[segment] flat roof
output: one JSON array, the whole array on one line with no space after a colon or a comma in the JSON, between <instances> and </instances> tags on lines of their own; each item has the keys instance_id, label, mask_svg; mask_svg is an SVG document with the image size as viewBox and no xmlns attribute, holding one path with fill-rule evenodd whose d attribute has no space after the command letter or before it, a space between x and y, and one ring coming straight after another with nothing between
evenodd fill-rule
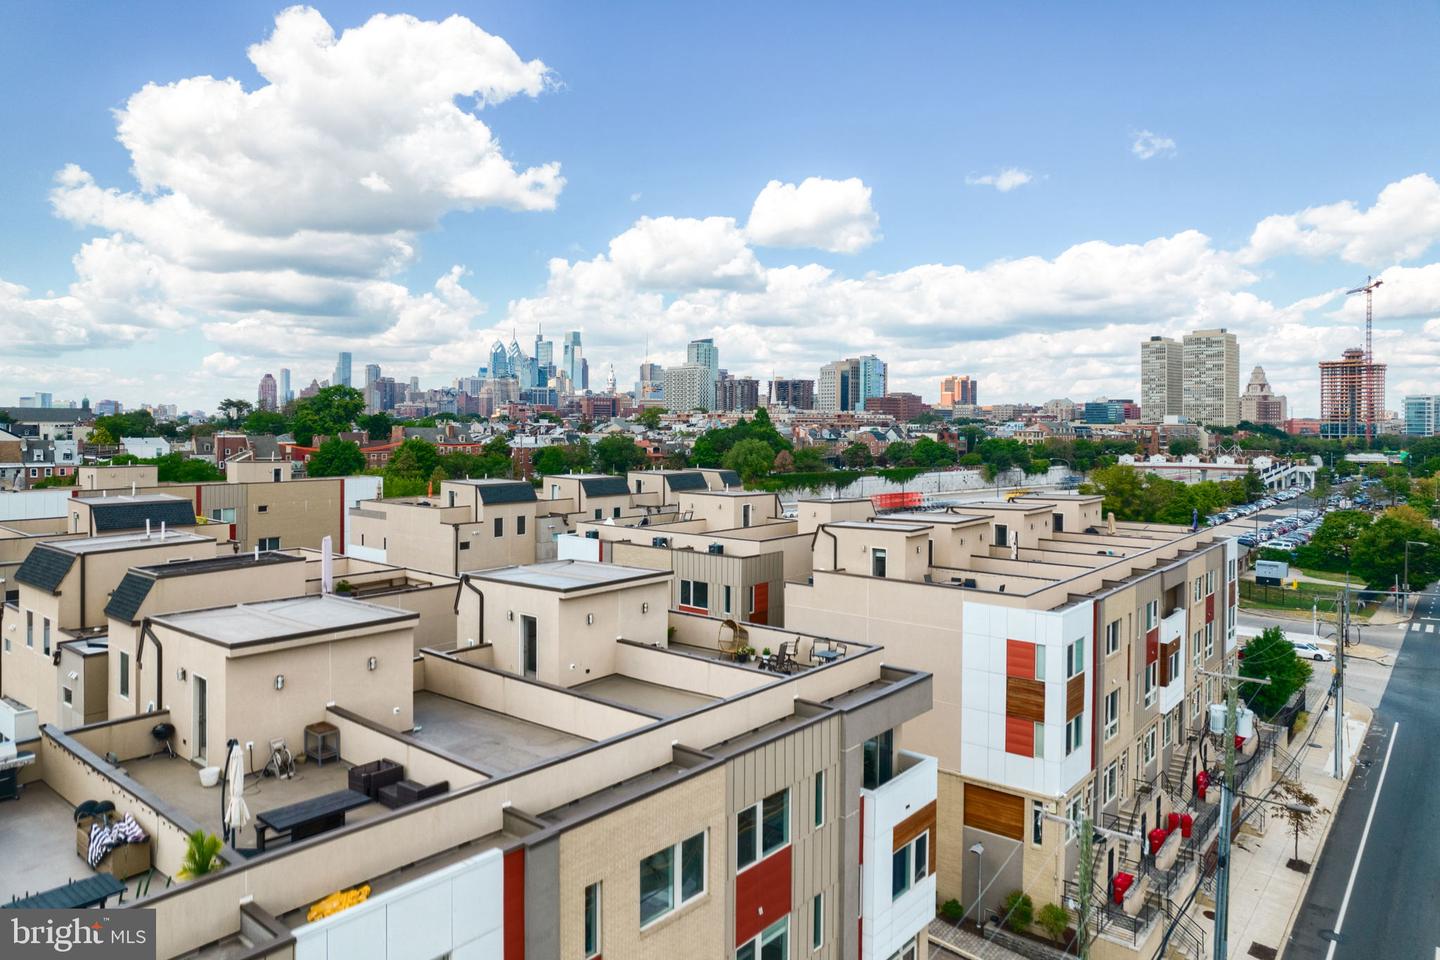
<instances>
[{"instance_id":1,"label":"flat roof","mask_svg":"<svg viewBox=\"0 0 1440 960\"><path fill-rule=\"evenodd\" d=\"M834 528L872 530L881 529L888 531L896 531L910 533L919 533L929 529L930 524L926 523L895 522L889 521L881 522L878 517L876 520L851 520L832 522L823 525L827 528Z\"/></svg>"},{"instance_id":2,"label":"flat roof","mask_svg":"<svg viewBox=\"0 0 1440 960\"><path fill-rule=\"evenodd\" d=\"M667 579L672 575L670 570L658 570L587 561L563 560L510 567L470 573L470 578L562 592L567 592L655 579Z\"/></svg>"},{"instance_id":3,"label":"flat roof","mask_svg":"<svg viewBox=\"0 0 1440 960\"><path fill-rule=\"evenodd\" d=\"M197 575L228 570L236 570L284 563L305 562L305 557L274 551L263 551L257 556L252 552L245 552L208 558L179 560L167 563L148 564L131 568L157 578ZM171 538L167 533L166 542Z\"/></svg>"},{"instance_id":4,"label":"flat roof","mask_svg":"<svg viewBox=\"0 0 1440 960\"><path fill-rule=\"evenodd\" d=\"M331 595L314 595L163 615L151 618L155 622L203 640L226 646L239 646L282 641L294 638L418 619L418 614L356 600L344 599Z\"/></svg>"},{"instance_id":5,"label":"flat roof","mask_svg":"<svg viewBox=\"0 0 1440 960\"><path fill-rule=\"evenodd\" d=\"M181 501L190 502L186 499L175 495L162 493L136 494L115 494L107 492L103 495L84 496L73 498L83 502L90 506L114 506L130 504L138 504Z\"/></svg>"},{"instance_id":6,"label":"flat roof","mask_svg":"<svg viewBox=\"0 0 1440 960\"><path fill-rule=\"evenodd\" d=\"M1018 501L1023 498L1019 498L1015 501L999 501L995 500L967 501L962 504L966 507L976 507L988 510L1011 510L1027 512L1038 512L1049 508L1052 504L1051 500L1047 499L1043 501L1030 500L1023 503Z\"/></svg>"},{"instance_id":7,"label":"flat roof","mask_svg":"<svg viewBox=\"0 0 1440 960\"><path fill-rule=\"evenodd\" d=\"M700 496L727 497L775 497L775 493L771 491L735 489L723 489L717 490L705 488L698 488L692 491L678 491Z\"/></svg>"},{"instance_id":8,"label":"flat roof","mask_svg":"<svg viewBox=\"0 0 1440 960\"><path fill-rule=\"evenodd\" d=\"M877 515L875 522L893 523L898 522L917 522L929 524L968 524L980 522L989 522L991 518L984 516L939 512L908 511Z\"/></svg>"},{"instance_id":9,"label":"flat roof","mask_svg":"<svg viewBox=\"0 0 1440 960\"><path fill-rule=\"evenodd\" d=\"M46 541L45 546L76 554L87 554L183 543L215 543L209 538L188 532L167 530L163 538L156 528L148 537L144 531L71 540Z\"/></svg>"}]
</instances>

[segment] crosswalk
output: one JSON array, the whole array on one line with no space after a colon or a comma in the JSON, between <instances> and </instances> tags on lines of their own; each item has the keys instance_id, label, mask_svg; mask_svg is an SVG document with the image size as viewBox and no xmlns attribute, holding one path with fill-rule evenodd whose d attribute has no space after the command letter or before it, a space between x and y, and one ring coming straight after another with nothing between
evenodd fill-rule
<instances>
[{"instance_id":1,"label":"crosswalk","mask_svg":"<svg viewBox=\"0 0 1440 960\"><path fill-rule=\"evenodd\" d=\"M1436 624L1432 622L1424 623L1418 621L1413 623L1400 623L1395 625L1397 629L1402 630L1414 629L1418 633L1432 633L1436 632Z\"/></svg>"}]
</instances>

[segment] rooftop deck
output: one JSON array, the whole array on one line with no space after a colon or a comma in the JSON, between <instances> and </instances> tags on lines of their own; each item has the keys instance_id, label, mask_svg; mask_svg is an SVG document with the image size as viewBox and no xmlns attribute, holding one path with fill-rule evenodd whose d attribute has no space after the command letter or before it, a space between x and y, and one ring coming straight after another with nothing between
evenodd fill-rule
<instances>
[{"instance_id":1,"label":"rooftop deck","mask_svg":"<svg viewBox=\"0 0 1440 960\"><path fill-rule=\"evenodd\" d=\"M494 774L501 774L525 768L588 745L593 741L427 691L418 691L414 696L415 738L422 743L445 750Z\"/></svg>"},{"instance_id":2,"label":"rooftop deck","mask_svg":"<svg viewBox=\"0 0 1440 960\"><path fill-rule=\"evenodd\" d=\"M688 690L646 681L619 674L613 674L573 686L573 691L606 699L617 703L634 707L644 712L662 717L673 716L713 702L715 698Z\"/></svg>"}]
</instances>

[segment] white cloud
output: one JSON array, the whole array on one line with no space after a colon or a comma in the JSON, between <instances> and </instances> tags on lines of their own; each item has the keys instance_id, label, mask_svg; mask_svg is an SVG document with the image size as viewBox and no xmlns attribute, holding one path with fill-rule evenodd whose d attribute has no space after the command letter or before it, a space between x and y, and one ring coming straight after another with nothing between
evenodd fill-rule
<instances>
[{"instance_id":1,"label":"white cloud","mask_svg":"<svg viewBox=\"0 0 1440 960\"><path fill-rule=\"evenodd\" d=\"M1370 209L1361 211L1352 200L1307 208L1297 213L1265 217L1255 228L1245 255L1254 262L1286 254L1310 256L1338 256L1353 264L1381 266L1422 256L1440 237L1440 184L1423 172L1385 186Z\"/></svg>"},{"instance_id":2,"label":"white cloud","mask_svg":"<svg viewBox=\"0 0 1440 960\"><path fill-rule=\"evenodd\" d=\"M1032 182L1033 175L1021 169L1012 167L1005 167L994 173L981 176L967 176L965 182L969 185L977 185L992 186L997 190L1003 193Z\"/></svg>"},{"instance_id":3,"label":"white cloud","mask_svg":"<svg viewBox=\"0 0 1440 960\"><path fill-rule=\"evenodd\" d=\"M263 326L266 343L324 343L343 336L356 348L400 344L408 356L465 333L482 307L459 287L460 270L442 278L443 289L415 295L392 279L418 259L418 236L448 213L493 206L525 211L553 209L564 182L556 162L524 167L512 163L481 116L487 108L516 97L537 97L554 82L543 61L521 59L507 43L457 15L437 23L383 14L338 35L316 10L295 6L277 15L273 33L247 51L264 82L248 91L238 80L202 76L142 87L116 112L120 143L128 150L138 190L103 186L77 164L59 170L50 200L58 217L102 234L85 242L75 258L76 279L66 296L31 299L14 283L0 289L0 333L20 325L26 331L7 340L19 350L34 352L145 339L155 332L197 326L218 332Z\"/></svg>"},{"instance_id":4,"label":"white cloud","mask_svg":"<svg viewBox=\"0 0 1440 960\"><path fill-rule=\"evenodd\" d=\"M609 263L639 287L662 290L679 290L691 287L740 287L756 285L761 279L760 265L733 219L726 217L710 217L703 219L666 217L643 217L630 228L612 240L609 246ZM595 265L603 264L605 258L596 258Z\"/></svg>"},{"instance_id":5,"label":"white cloud","mask_svg":"<svg viewBox=\"0 0 1440 960\"><path fill-rule=\"evenodd\" d=\"M1177 151L1177 144L1172 138L1155 133L1149 130L1141 130L1134 134L1131 150L1136 157L1142 160L1147 160L1158 157L1166 157L1173 156Z\"/></svg>"},{"instance_id":6,"label":"white cloud","mask_svg":"<svg viewBox=\"0 0 1440 960\"><path fill-rule=\"evenodd\" d=\"M839 180L809 177L798 185L772 180L763 188L754 201L745 231L750 240L758 245L778 247L811 247L838 253L855 253L872 244L878 237L879 218L871 206L871 189L858 178Z\"/></svg>"}]
</instances>

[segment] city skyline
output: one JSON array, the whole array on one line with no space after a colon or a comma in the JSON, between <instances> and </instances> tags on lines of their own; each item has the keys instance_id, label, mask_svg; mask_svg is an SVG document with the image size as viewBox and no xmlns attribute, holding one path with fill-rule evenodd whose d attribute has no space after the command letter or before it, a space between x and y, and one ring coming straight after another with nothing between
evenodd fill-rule
<instances>
[{"instance_id":1,"label":"city skyline","mask_svg":"<svg viewBox=\"0 0 1440 960\"><path fill-rule=\"evenodd\" d=\"M441 386L483 365L489 343L515 329L581 330L593 370L680 365L690 339L714 338L733 373L808 379L837 356L885 355L891 388L936 400L939 377L967 368L989 403L1140 394L1136 340L1222 325L1239 336L1241 367L1260 363L1299 417L1319 413L1318 362L1361 342L1362 308L1341 294L1372 272L1387 284L1376 300L1376 359L1388 363L1392 396L1431 392L1440 354L1439 188L1429 167L1440 133L1415 130L1403 108L1428 92L1408 84L1402 53L1341 88L1319 67L1264 42L1284 30L1298 49L1348 35L1338 17L1260 19L1233 57L1258 69L1280 61L1302 81L1255 115L1217 115L1184 97L1194 89L1168 72L1202 56L1215 27L1193 24L1143 57L1170 57L1153 97L1089 97L1074 116L1032 88L1004 82L1063 37L1126 44L1136 33L1101 41L1106 25L1066 11L1013 32L1002 15L976 25L996 49L964 68L920 56L819 73L804 83L877 85L882 69L950 94L983 88L1012 114L1075 125L1066 148L963 105L954 132L936 130L921 104L876 118L875 144L844 137L838 103L817 112L823 144L772 136L754 88L707 118L748 146L681 179L671 170L708 134L687 125L677 144L658 140L627 113L642 58L613 75L576 38L588 28L618 46L625 26L499 7L432 24L448 11L421 2L402 15L373 20L347 10L238 11L216 21L177 16L153 39L111 10L77 32L75 56L119 38L139 46L127 72L61 79L38 39L61 13L36 9L8 30L6 68L39 80L40 105L2 104L11 124L36 131L8 162L0 194L20 228L0 245L0 332L15 354L0 372L0 394L101 392L131 404L161 401L208 409L285 364L301 383L327 378L338 350ZM199 126L158 124L187 77L218 77L186 88L210 107L278 88L344 98L347 110L381 120L368 84L333 90L305 69L305 51L328 60L343 87L360 45L382 50L411 42L449 50L462 79L407 106L444 112L473 135L472 148L456 149L425 125L398 131L426 144L438 182L405 179L405 156L382 144L348 142L304 102L271 116L278 147L263 174L289 185L265 205L235 203L259 184L229 174L245 166L245 129L229 128L202 142ZM1389 137L1383 160L1357 149L1324 163L1312 124L1276 122L1292 97L1308 102L1320 84L1336 114L1364 114L1372 137ZM605 98L630 139L606 145L572 126ZM665 102L683 106L710 81L703 61L677 70ZM319 135L344 182L323 184L303 173L314 161L296 146ZM52 95L79 121L63 131L37 114ZM717 39L742 32L744 9L715 19ZM1396 41L1423 50L1435 33L1428 21ZM926 182L901 144L946 172ZM182 52L162 57L145 44L199 38ZM941 35L961 22L948 12L919 32ZM840 18L813 41L833 44L851 24ZM470 177L483 155L496 163L493 180ZM386 79L403 85L413 65L401 58ZM1206 83L1244 84L1245 70Z\"/></svg>"}]
</instances>

